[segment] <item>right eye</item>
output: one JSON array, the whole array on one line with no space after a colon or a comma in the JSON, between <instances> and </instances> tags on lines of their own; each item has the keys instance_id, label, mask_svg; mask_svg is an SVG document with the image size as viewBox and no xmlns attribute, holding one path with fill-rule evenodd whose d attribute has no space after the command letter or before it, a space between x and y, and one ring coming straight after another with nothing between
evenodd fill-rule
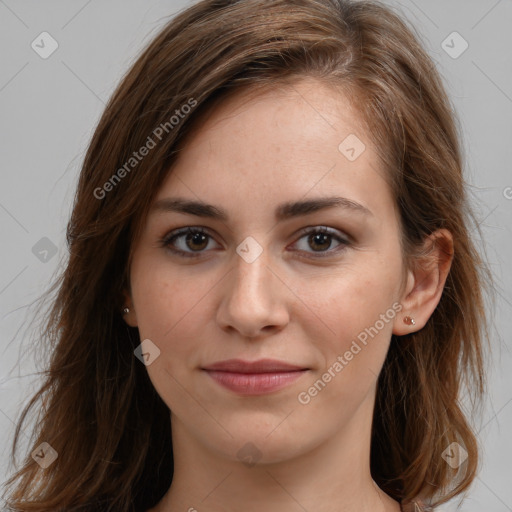
<instances>
[{"instance_id":1,"label":"right eye","mask_svg":"<svg viewBox=\"0 0 512 512\"><path fill-rule=\"evenodd\" d=\"M165 247L177 255L185 257L196 257L201 255L208 246L209 241L214 240L203 228L193 227L188 227L173 231L166 235L161 242L162 246Z\"/></svg>"}]
</instances>

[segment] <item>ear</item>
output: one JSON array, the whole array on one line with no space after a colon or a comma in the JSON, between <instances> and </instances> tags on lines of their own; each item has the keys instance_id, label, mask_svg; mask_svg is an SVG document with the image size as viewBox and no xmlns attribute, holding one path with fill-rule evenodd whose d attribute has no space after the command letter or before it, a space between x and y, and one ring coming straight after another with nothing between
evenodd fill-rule
<instances>
[{"instance_id":1,"label":"ear","mask_svg":"<svg viewBox=\"0 0 512 512\"><path fill-rule=\"evenodd\" d=\"M131 294L127 289L123 293L123 306L121 311L123 319L129 326L134 327L138 326L137 320L136 313L131 296ZM124 311L126 307L130 310L126 313Z\"/></svg>"},{"instance_id":2,"label":"ear","mask_svg":"<svg viewBox=\"0 0 512 512\"><path fill-rule=\"evenodd\" d=\"M414 265L414 269L408 270L407 275L407 283L400 301L402 307L401 314L395 318L393 334L400 336L422 329L429 319L440 301L446 280L450 270L453 259L453 237L447 229L440 229L428 236L424 242L422 254ZM405 316L413 317L415 325L406 325L403 320Z\"/></svg>"}]
</instances>

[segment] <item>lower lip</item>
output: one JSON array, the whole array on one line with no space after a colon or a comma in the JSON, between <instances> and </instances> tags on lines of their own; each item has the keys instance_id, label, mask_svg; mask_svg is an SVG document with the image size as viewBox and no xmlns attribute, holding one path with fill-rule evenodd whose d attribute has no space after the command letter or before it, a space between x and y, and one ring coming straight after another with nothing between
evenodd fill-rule
<instances>
[{"instance_id":1,"label":"lower lip","mask_svg":"<svg viewBox=\"0 0 512 512\"><path fill-rule=\"evenodd\" d=\"M222 386L236 393L246 395L258 395L268 393L279 390L289 385L305 374L309 370L267 373L249 374L210 370L206 370L209 376Z\"/></svg>"}]
</instances>

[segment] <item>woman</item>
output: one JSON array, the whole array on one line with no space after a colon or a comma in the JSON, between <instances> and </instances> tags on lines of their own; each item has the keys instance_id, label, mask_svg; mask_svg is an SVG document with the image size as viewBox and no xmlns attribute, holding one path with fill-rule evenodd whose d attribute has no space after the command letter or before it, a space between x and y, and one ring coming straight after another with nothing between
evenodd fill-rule
<instances>
[{"instance_id":1,"label":"woman","mask_svg":"<svg viewBox=\"0 0 512 512\"><path fill-rule=\"evenodd\" d=\"M459 404L463 380L478 397L483 391L483 266L469 236L470 210L466 199L456 122L438 73L410 29L388 8L376 2L337 0L204 0L183 11L163 29L128 72L107 107L92 140L83 165L68 231L69 255L45 334L54 345L47 380L22 414L17 433L29 408L41 398L44 407L30 456L10 482L9 504L13 510L217 511L226 510L384 512L429 510L466 490L475 477L478 460L477 441Z\"/></svg>"}]
</instances>

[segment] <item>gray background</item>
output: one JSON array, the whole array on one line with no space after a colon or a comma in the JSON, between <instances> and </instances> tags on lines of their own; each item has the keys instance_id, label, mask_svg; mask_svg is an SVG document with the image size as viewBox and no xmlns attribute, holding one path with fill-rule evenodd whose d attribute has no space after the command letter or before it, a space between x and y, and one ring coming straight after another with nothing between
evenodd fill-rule
<instances>
[{"instance_id":1,"label":"gray background","mask_svg":"<svg viewBox=\"0 0 512 512\"><path fill-rule=\"evenodd\" d=\"M1 154L0 225L2 236L0 278L1 355L0 360L0 475L2 483L12 470L7 463L15 418L39 381L29 374L40 367L29 350L33 343L28 325L34 313L30 305L46 289L66 257L65 230L80 167L87 144L106 102L119 80L142 48L173 14L190 3L180 0L66 0L40 1L0 0L0 140ZM492 342L490 392L480 419L476 426L483 449L482 469L461 509L466 512L495 512L512 511L512 440L512 361L510 350L512 274L509 270L512 254L510 224L512 209L512 0L439 0L426 2L404 0L385 2L399 8L421 35L428 51L437 63L460 120L463 131L467 178L476 207L484 240L478 239L479 248L484 249L498 285L496 306L492 315ZM33 40L41 46L39 34L46 31L58 42L58 49L45 60L31 47ZM470 46L460 55L464 42L452 32L457 31ZM455 503L450 503L441 510L455 510ZM45 39L43 52L51 48L49 39ZM22 435L22 441L28 441L28 427Z\"/></svg>"}]
</instances>

